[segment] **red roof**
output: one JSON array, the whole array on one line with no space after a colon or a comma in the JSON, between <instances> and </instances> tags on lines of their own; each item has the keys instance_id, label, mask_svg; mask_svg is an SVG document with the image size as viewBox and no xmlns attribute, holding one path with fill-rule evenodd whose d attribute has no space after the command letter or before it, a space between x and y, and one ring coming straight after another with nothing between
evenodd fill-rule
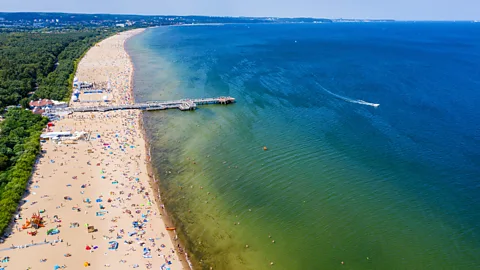
<instances>
[{"instance_id":1,"label":"red roof","mask_svg":"<svg viewBox=\"0 0 480 270\"><path fill-rule=\"evenodd\" d=\"M53 101L52 101L48 99L41 99L36 101L32 101L28 104L32 107L42 107L50 105L52 105L54 104Z\"/></svg>"},{"instance_id":2,"label":"red roof","mask_svg":"<svg viewBox=\"0 0 480 270\"><path fill-rule=\"evenodd\" d=\"M41 113L42 115L45 111L39 108L40 107L35 107L32 111L32 113L41 115Z\"/></svg>"}]
</instances>

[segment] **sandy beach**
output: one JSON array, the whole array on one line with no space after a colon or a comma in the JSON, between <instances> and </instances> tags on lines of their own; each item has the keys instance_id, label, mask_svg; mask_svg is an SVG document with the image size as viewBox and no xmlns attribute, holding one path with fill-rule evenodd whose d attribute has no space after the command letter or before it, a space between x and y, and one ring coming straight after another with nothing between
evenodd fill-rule
<instances>
[{"instance_id":1,"label":"sandy beach","mask_svg":"<svg viewBox=\"0 0 480 270\"><path fill-rule=\"evenodd\" d=\"M183 252L182 246L170 237L162 217L163 207L156 203L147 170L148 158L140 121L141 111L120 111L101 113L76 113L55 122L50 131L86 131L90 140L79 140L70 144L47 141L42 144L42 154L35 167L28 190L12 230L12 234L0 247L0 268L11 269L53 269L57 266L69 269L134 269L185 269L185 263L178 254ZM79 64L76 76L80 81L88 81L109 89L108 98L112 104L126 104L134 102L131 86L133 70L131 61L124 48L126 39L144 30L137 29L112 36L91 48ZM26 220L39 213L44 221L44 226L37 230L28 225ZM92 102L71 102L71 106L92 106ZM95 101L94 93L88 96L81 94L80 99Z\"/></svg>"}]
</instances>

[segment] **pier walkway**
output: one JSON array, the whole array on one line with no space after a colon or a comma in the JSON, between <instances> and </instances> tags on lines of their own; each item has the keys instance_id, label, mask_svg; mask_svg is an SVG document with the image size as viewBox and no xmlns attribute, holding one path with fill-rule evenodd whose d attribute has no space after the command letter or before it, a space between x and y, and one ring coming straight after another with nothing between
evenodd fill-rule
<instances>
[{"instance_id":1,"label":"pier walkway","mask_svg":"<svg viewBox=\"0 0 480 270\"><path fill-rule=\"evenodd\" d=\"M231 97L219 97L215 98L186 99L177 100L169 101L156 101L143 103L127 104L123 105L101 106L72 107L69 107L67 110L74 112L103 112L117 110L129 110L134 109L145 110L149 111L154 110L179 109L183 111L192 110L196 109L197 105L218 104L229 104L235 102L235 98Z\"/></svg>"}]
</instances>

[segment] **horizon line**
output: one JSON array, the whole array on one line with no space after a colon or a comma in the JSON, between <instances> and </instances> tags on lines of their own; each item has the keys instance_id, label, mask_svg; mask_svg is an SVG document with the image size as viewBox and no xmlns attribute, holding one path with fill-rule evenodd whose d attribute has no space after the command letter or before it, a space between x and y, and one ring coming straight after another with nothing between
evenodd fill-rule
<instances>
[{"instance_id":1,"label":"horizon line","mask_svg":"<svg viewBox=\"0 0 480 270\"><path fill-rule=\"evenodd\" d=\"M337 18L319 17L297 16L289 17L267 16L246 16L216 15L197 15L191 14L187 15L149 14L116 13L101 13L103 12L95 13L67 12L58 11L0 11L0 14L4 14L35 13L58 14L77 15L108 15L131 16L154 17L207 17L230 18L244 18L263 19L267 18L282 19L306 19L341 20L364 20L385 21L408 22L474 22L478 19L452 19L448 20L434 19L403 19L381 18Z\"/></svg>"}]
</instances>

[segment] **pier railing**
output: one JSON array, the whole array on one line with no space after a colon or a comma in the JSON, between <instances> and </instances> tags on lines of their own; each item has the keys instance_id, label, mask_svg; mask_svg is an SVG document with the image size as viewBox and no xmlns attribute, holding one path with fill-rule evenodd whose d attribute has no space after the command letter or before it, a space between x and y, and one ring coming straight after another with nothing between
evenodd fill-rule
<instances>
[{"instance_id":1,"label":"pier railing","mask_svg":"<svg viewBox=\"0 0 480 270\"><path fill-rule=\"evenodd\" d=\"M183 111L194 110L196 109L197 105L222 104L230 104L235 102L235 98L231 97L217 97L215 98L184 99L179 100L165 101L154 101L142 103L128 104L123 105L99 106L71 107L65 109L74 112L103 112L117 110L133 110L131 109L148 110L148 111L155 110L178 109Z\"/></svg>"}]
</instances>

